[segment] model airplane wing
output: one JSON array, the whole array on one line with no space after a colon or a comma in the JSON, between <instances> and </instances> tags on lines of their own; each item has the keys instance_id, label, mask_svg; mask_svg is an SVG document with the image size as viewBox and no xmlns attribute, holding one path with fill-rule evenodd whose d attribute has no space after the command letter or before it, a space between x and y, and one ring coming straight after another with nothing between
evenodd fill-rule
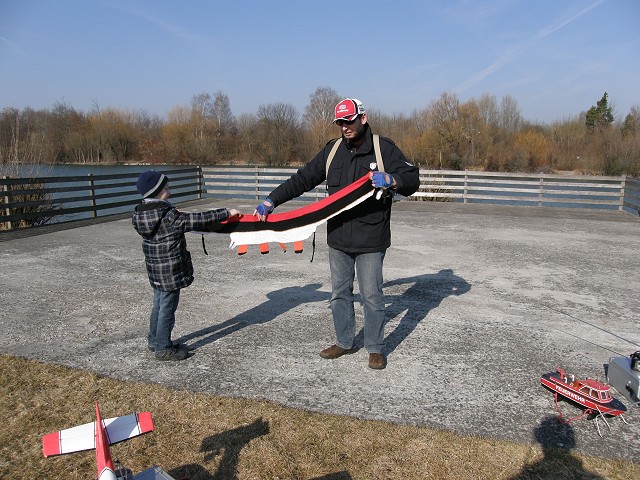
<instances>
[{"instance_id":1,"label":"model airplane wing","mask_svg":"<svg viewBox=\"0 0 640 480\"><path fill-rule=\"evenodd\" d=\"M250 215L246 215L233 222L223 222L212 225L207 231L199 231L191 233L204 234L214 233L221 234L229 234L231 239L230 248L239 247L238 253L243 255L247 250L246 245L260 245L262 254L268 252L267 244L271 242L278 242L285 250L284 244L293 243L295 252L302 251L302 241L310 237L315 231L317 227L331 218L358 205L372 196L375 192L368 173L357 181L324 199L307 206L287 212L269 215L266 221L259 221L257 217Z\"/></svg>"},{"instance_id":2,"label":"model airplane wing","mask_svg":"<svg viewBox=\"0 0 640 480\"><path fill-rule=\"evenodd\" d=\"M96 421L44 435L42 439L44 457L92 449L96 448ZM110 445L153 431L154 427L151 412L142 412L103 420L107 437Z\"/></svg>"}]
</instances>

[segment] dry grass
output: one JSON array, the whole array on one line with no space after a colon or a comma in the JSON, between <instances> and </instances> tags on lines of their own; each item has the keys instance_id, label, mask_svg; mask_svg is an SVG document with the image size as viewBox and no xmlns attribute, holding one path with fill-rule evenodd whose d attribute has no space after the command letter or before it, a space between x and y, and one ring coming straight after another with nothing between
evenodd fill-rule
<instances>
[{"instance_id":1,"label":"dry grass","mask_svg":"<svg viewBox=\"0 0 640 480\"><path fill-rule=\"evenodd\" d=\"M41 435L91 421L94 416L93 402L98 400L104 417L121 415L135 411L151 410L157 431L112 447L112 454L136 473L154 464L160 466L177 478L206 479L313 479L336 480L359 479L499 479L580 478L631 479L640 478L640 466L629 462L588 457L565 451L546 451L527 445L464 436L429 429L342 416L311 413L264 401L218 397L173 390L157 385L117 381L85 372L8 356L0 356L0 470L2 478L77 479L95 478L95 459L93 451L45 459L41 450Z\"/></svg>"}]
</instances>

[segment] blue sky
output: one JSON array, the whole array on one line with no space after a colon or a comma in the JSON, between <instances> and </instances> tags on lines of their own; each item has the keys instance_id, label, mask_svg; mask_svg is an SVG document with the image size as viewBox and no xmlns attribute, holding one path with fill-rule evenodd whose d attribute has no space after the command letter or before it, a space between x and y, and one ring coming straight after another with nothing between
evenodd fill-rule
<instances>
[{"instance_id":1,"label":"blue sky","mask_svg":"<svg viewBox=\"0 0 640 480\"><path fill-rule=\"evenodd\" d=\"M0 107L49 109L59 101L88 113L94 105L166 115L174 106L189 105L194 94L222 92L229 96L233 114L256 113L260 105L283 102L294 105L301 114L317 87L331 87L340 95L361 98L367 107L389 114L410 114L427 106L444 92L454 93L463 101L488 93L500 100L507 94L516 99L526 121L545 123L571 118L588 109L607 91L618 120L625 117L632 105L640 105L640 0L462 0L458 1L378 0L340 2L331 0L0 0Z\"/></svg>"}]
</instances>

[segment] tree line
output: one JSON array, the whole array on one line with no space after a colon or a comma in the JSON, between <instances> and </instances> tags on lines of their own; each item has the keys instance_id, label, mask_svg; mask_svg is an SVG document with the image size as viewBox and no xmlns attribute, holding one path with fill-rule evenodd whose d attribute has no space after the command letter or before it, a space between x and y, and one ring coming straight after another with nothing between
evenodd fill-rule
<instances>
[{"instance_id":1,"label":"tree line","mask_svg":"<svg viewBox=\"0 0 640 480\"><path fill-rule=\"evenodd\" d=\"M81 112L62 101L45 110L5 108L0 112L0 164L47 163L121 164L126 163L169 164L298 166L307 162L327 141L340 135L339 131L332 123L334 105L342 99L331 87L318 87L309 97L309 102L301 113L293 104L281 103L260 105L255 114L233 115L229 98L223 91L193 95L190 105L174 107L164 118L139 110L121 110L94 105L89 112ZM375 132L393 139L411 161L422 168L546 173L560 171L598 175L640 175L640 105L633 106L623 119L616 119L606 91L596 103L573 117L549 124L532 123L523 118L516 99L508 95L499 100L490 94L463 102L453 93L443 93L424 107L409 114L389 115L368 107L369 122Z\"/></svg>"}]
</instances>

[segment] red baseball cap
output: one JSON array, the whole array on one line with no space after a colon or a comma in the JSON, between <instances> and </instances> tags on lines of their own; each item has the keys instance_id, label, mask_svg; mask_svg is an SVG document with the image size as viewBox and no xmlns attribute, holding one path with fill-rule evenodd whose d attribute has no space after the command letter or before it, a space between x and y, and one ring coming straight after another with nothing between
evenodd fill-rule
<instances>
[{"instance_id":1,"label":"red baseball cap","mask_svg":"<svg viewBox=\"0 0 640 480\"><path fill-rule=\"evenodd\" d=\"M355 119L359 115L366 113L366 112L362 103L359 99L351 98L347 98L336 104L335 109L334 122L338 120L343 120L350 121Z\"/></svg>"}]
</instances>

